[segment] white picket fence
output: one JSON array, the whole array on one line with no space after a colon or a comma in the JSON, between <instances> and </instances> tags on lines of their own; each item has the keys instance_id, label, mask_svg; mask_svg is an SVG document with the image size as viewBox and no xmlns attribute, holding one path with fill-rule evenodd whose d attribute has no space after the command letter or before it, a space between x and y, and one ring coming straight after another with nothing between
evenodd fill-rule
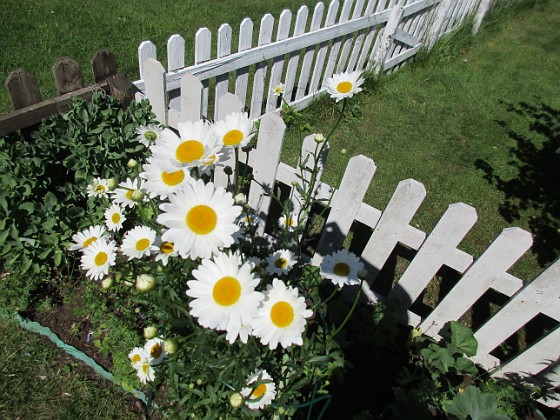
<instances>
[{"instance_id":1,"label":"white picket fence","mask_svg":"<svg viewBox=\"0 0 560 420\"><path fill-rule=\"evenodd\" d=\"M474 31L478 29L486 13L496 0L345 0L341 6L338 0L332 0L327 9L323 3L317 3L311 15L307 5L299 8L292 26L292 11L284 10L278 20L274 37L275 19L268 13L260 21L257 45L253 47L254 23L248 18L242 21L239 28L237 52L232 52L232 26L224 23L217 32L215 58L212 58L212 33L207 27L197 30L195 41L194 64L185 66L185 39L179 35L170 36L167 45L166 93L170 98L170 110L158 116L160 120L174 126L179 119L182 106L179 96L181 77L186 74L194 75L203 83L204 89L201 105L202 116L216 119L220 99L224 93L231 92L239 97L253 119L278 109L281 105L278 98L273 95L273 88L282 82L286 85L284 99L297 108L302 108L324 90L323 81L334 73L357 70L389 71L414 56L423 46L430 47L441 37L459 26L469 15L474 17ZM148 40L139 45L138 53L141 79L133 83L142 94L148 89L144 80L150 76L145 64L151 59L157 59L156 46Z\"/></svg>"}]
</instances>

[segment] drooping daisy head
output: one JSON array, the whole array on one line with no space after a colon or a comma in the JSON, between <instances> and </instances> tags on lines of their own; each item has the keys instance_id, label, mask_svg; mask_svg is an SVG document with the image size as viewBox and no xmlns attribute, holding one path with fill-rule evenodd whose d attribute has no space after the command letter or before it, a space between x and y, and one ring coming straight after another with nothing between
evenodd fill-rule
<instances>
[{"instance_id":1,"label":"drooping daisy head","mask_svg":"<svg viewBox=\"0 0 560 420\"><path fill-rule=\"evenodd\" d=\"M98 239L83 250L83 254L81 258L81 265L82 269L87 270L86 276L94 280L99 280L108 275L109 267L115 265L116 255L115 244L112 242L108 242L104 239Z\"/></svg>"},{"instance_id":2,"label":"drooping daisy head","mask_svg":"<svg viewBox=\"0 0 560 420\"><path fill-rule=\"evenodd\" d=\"M141 383L146 384L147 382L151 382L155 380L155 371L151 363L153 362L148 358L144 357L141 361L136 370L137 375Z\"/></svg>"},{"instance_id":3,"label":"drooping daisy head","mask_svg":"<svg viewBox=\"0 0 560 420\"><path fill-rule=\"evenodd\" d=\"M88 247L98 239L105 239L107 235L104 227L97 225L91 226L84 230L73 235L71 239L75 242L68 248L71 250L80 250Z\"/></svg>"},{"instance_id":4,"label":"drooping daisy head","mask_svg":"<svg viewBox=\"0 0 560 420\"><path fill-rule=\"evenodd\" d=\"M159 249L158 253L156 255L156 261L161 261L164 266L168 265L169 258L175 257L178 255L178 251L172 242L165 241L161 241L161 238L155 242Z\"/></svg>"},{"instance_id":5,"label":"drooping daisy head","mask_svg":"<svg viewBox=\"0 0 560 420\"><path fill-rule=\"evenodd\" d=\"M282 96L285 92L285 85L282 83L277 84L279 85L274 86L273 90L273 94L276 96Z\"/></svg>"},{"instance_id":6,"label":"drooping daisy head","mask_svg":"<svg viewBox=\"0 0 560 420\"><path fill-rule=\"evenodd\" d=\"M293 214L289 213L291 214L287 215L283 214L280 218L278 223L280 228L291 232L295 230L297 228L298 224L297 217Z\"/></svg>"},{"instance_id":7,"label":"drooping daisy head","mask_svg":"<svg viewBox=\"0 0 560 420\"><path fill-rule=\"evenodd\" d=\"M152 158L148 158L147 163L142 166L144 172L140 173L140 177L146 180L144 184L145 189L151 198L158 196L162 199L165 199L169 195L183 188L191 179L190 173L188 168L178 168L168 173L155 164L155 160Z\"/></svg>"},{"instance_id":8,"label":"drooping daisy head","mask_svg":"<svg viewBox=\"0 0 560 420\"><path fill-rule=\"evenodd\" d=\"M135 258L141 258L145 256L150 256L152 252L157 252L158 247L153 244L156 238L156 232L152 229L146 226L137 226L126 232L120 249L123 254L128 257L129 261Z\"/></svg>"},{"instance_id":9,"label":"drooping daisy head","mask_svg":"<svg viewBox=\"0 0 560 420\"><path fill-rule=\"evenodd\" d=\"M179 137L171 129L164 129L161 134L162 138L157 144L151 147L153 163L158 166L164 171L171 173L182 167L188 167L204 165L204 161L217 154L222 147L215 142L213 126L201 120L194 122L178 123Z\"/></svg>"},{"instance_id":10,"label":"drooping daisy head","mask_svg":"<svg viewBox=\"0 0 560 420\"><path fill-rule=\"evenodd\" d=\"M364 266L358 257L344 248L332 254L325 257L324 258L320 265L320 270L321 276L328 278L336 285L340 287L347 285L355 285L360 284L358 273Z\"/></svg>"},{"instance_id":11,"label":"drooping daisy head","mask_svg":"<svg viewBox=\"0 0 560 420\"><path fill-rule=\"evenodd\" d=\"M169 229L162 234L162 240L172 242L182 257L187 258L209 258L220 253L220 248L231 246L234 242L233 235L239 228L234 221L241 212L241 207L234 205L232 194L221 187L215 188L212 182L206 184L201 179L188 184L185 188L168 197L169 203L160 204L161 211L156 221Z\"/></svg>"},{"instance_id":12,"label":"drooping daisy head","mask_svg":"<svg viewBox=\"0 0 560 420\"><path fill-rule=\"evenodd\" d=\"M107 199L109 190L110 190L107 179L103 179L98 177L95 177L92 182L92 183L87 186L87 191L88 197L95 197L99 198L103 197Z\"/></svg>"},{"instance_id":13,"label":"drooping daisy head","mask_svg":"<svg viewBox=\"0 0 560 420\"><path fill-rule=\"evenodd\" d=\"M284 349L293 344L302 345L303 343L302 335L305 329L306 323L305 318L311 317L313 311L306 309L305 300L303 296L299 296L296 288L286 286L281 280L273 279L272 285L267 286L267 291L263 302L256 317L253 321L253 335L260 338L262 345L268 345L271 350L275 349L280 343Z\"/></svg>"},{"instance_id":14,"label":"drooping daisy head","mask_svg":"<svg viewBox=\"0 0 560 420\"><path fill-rule=\"evenodd\" d=\"M113 204L105 210L104 215L105 219L105 223L107 227L110 231L117 231L121 229L126 218L124 214L124 211L120 205L116 204Z\"/></svg>"},{"instance_id":15,"label":"drooping daisy head","mask_svg":"<svg viewBox=\"0 0 560 420\"><path fill-rule=\"evenodd\" d=\"M133 207L138 203L135 199L135 191L144 191L143 179L135 178L134 180L127 178L125 182L119 184L119 188L117 188L112 192L113 196L112 200L114 204L118 204L124 207ZM148 201L148 197L144 197L144 201Z\"/></svg>"},{"instance_id":16,"label":"drooping daisy head","mask_svg":"<svg viewBox=\"0 0 560 420\"><path fill-rule=\"evenodd\" d=\"M167 353L164 348L164 340L160 338L156 337L151 339L146 342L143 349L145 353L149 356L152 367L153 366L160 364L167 355Z\"/></svg>"},{"instance_id":17,"label":"drooping daisy head","mask_svg":"<svg viewBox=\"0 0 560 420\"><path fill-rule=\"evenodd\" d=\"M194 299L189 304L191 315L195 317L202 326L213 329L229 331L236 336L240 333L243 326L250 326L254 317L257 313L258 307L264 297L262 293L255 291L255 287L259 284L259 279L252 274L252 266L247 263L243 264L238 254L219 253L213 260L203 259L200 266L191 273L195 279L187 282L188 288L186 294Z\"/></svg>"},{"instance_id":18,"label":"drooping daisy head","mask_svg":"<svg viewBox=\"0 0 560 420\"><path fill-rule=\"evenodd\" d=\"M271 274L281 275L282 274L287 274L293 267L297 261L293 252L289 250L285 249L281 249L272 253L266 258L267 266L266 270Z\"/></svg>"},{"instance_id":19,"label":"drooping daisy head","mask_svg":"<svg viewBox=\"0 0 560 420\"><path fill-rule=\"evenodd\" d=\"M270 405L275 398L276 394L276 386L271 377L266 370L259 370L248 376L246 384L248 385L241 390L241 394L246 400L246 405L251 409L261 409L268 405Z\"/></svg>"},{"instance_id":20,"label":"drooping daisy head","mask_svg":"<svg viewBox=\"0 0 560 420\"><path fill-rule=\"evenodd\" d=\"M155 143L161 136L160 135L163 129L160 127L152 124L145 126L140 126L136 129L136 133L138 141L148 147Z\"/></svg>"},{"instance_id":21,"label":"drooping daisy head","mask_svg":"<svg viewBox=\"0 0 560 420\"><path fill-rule=\"evenodd\" d=\"M328 92L334 100L335 98L337 103L338 102L343 99L352 97L354 94L359 93L362 89L359 87L365 82L359 71L349 72L347 72L336 74L326 80L325 84Z\"/></svg>"},{"instance_id":22,"label":"drooping daisy head","mask_svg":"<svg viewBox=\"0 0 560 420\"><path fill-rule=\"evenodd\" d=\"M140 367L142 360L149 357L149 356L144 350L144 348L140 347L136 347L132 349L132 350L128 355L128 357L131 362L132 367L136 369Z\"/></svg>"},{"instance_id":23,"label":"drooping daisy head","mask_svg":"<svg viewBox=\"0 0 560 420\"><path fill-rule=\"evenodd\" d=\"M252 132L252 123L247 113L231 113L226 116L225 120L217 121L215 124L215 133L219 143L224 146L229 147L242 147L246 145L254 135Z\"/></svg>"}]
</instances>

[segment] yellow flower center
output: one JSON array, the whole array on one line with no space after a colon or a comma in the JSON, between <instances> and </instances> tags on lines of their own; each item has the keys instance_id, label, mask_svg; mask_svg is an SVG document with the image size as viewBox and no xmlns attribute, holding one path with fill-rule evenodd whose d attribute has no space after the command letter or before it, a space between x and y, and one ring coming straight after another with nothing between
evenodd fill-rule
<instances>
[{"instance_id":1,"label":"yellow flower center","mask_svg":"<svg viewBox=\"0 0 560 420\"><path fill-rule=\"evenodd\" d=\"M207 157L209 158L205 160L204 164L208 166L214 164L217 158L217 156L215 155L211 155L213 156Z\"/></svg>"},{"instance_id":2,"label":"yellow flower center","mask_svg":"<svg viewBox=\"0 0 560 420\"><path fill-rule=\"evenodd\" d=\"M188 140L183 142L177 147L176 152L176 158L179 162L184 163L190 163L199 159L203 156L204 150L203 144L196 140Z\"/></svg>"},{"instance_id":3,"label":"yellow flower center","mask_svg":"<svg viewBox=\"0 0 560 420\"><path fill-rule=\"evenodd\" d=\"M171 172L172 173L166 172L162 172L161 178L162 178L163 183L169 186L174 186L179 184L184 180L185 176L185 174L183 170L177 170L179 171Z\"/></svg>"},{"instance_id":4,"label":"yellow flower center","mask_svg":"<svg viewBox=\"0 0 560 420\"><path fill-rule=\"evenodd\" d=\"M237 129L236 129L228 131L223 138L223 142L225 146L233 146L237 145L243 140L244 136L243 132Z\"/></svg>"},{"instance_id":5,"label":"yellow flower center","mask_svg":"<svg viewBox=\"0 0 560 420\"><path fill-rule=\"evenodd\" d=\"M106 190L105 186L99 184L94 187L94 192L97 194L103 194Z\"/></svg>"},{"instance_id":6,"label":"yellow flower center","mask_svg":"<svg viewBox=\"0 0 560 420\"><path fill-rule=\"evenodd\" d=\"M157 343L153 345L150 350L150 354L152 358L156 359L160 356L162 352L162 348L160 344L158 343Z\"/></svg>"},{"instance_id":7,"label":"yellow flower center","mask_svg":"<svg viewBox=\"0 0 560 420\"><path fill-rule=\"evenodd\" d=\"M336 88L339 93L346 93L353 89L353 85L352 83L347 81L343 81L338 84Z\"/></svg>"},{"instance_id":8,"label":"yellow flower center","mask_svg":"<svg viewBox=\"0 0 560 420\"><path fill-rule=\"evenodd\" d=\"M266 392L266 384L262 383L253 391L252 395L255 399L258 398L262 397Z\"/></svg>"},{"instance_id":9,"label":"yellow flower center","mask_svg":"<svg viewBox=\"0 0 560 420\"><path fill-rule=\"evenodd\" d=\"M150 245L150 241L144 237L136 242L136 248L138 251L142 251L146 249Z\"/></svg>"},{"instance_id":10,"label":"yellow flower center","mask_svg":"<svg viewBox=\"0 0 560 420\"><path fill-rule=\"evenodd\" d=\"M160 251L165 254L171 254L174 250L174 244L170 242L163 242L160 247Z\"/></svg>"},{"instance_id":11,"label":"yellow flower center","mask_svg":"<svg viewBox=\"0 0 560 420\"><path fill-rule=\"evenodd\" d=\"M288 262L285 258L280 258L276 260L274 264L277 268L284 268L287 266Z\"/></svg>"},{"instance_id":12,"label":"yellow flower center","mask_svg":"<svg viewBox=\"0 0 560 420\"><path fill-rule=\"evenodd\" d=\"M189 228L196 234L201 235L205 235L213 231L217 224L217 215L214 210L210 207L206 205L198 205L191 208L188 213L186 217L186 223Z\"/></svg>"},{"instance_id":13,"label":"yellow flower center","mask_svg":"<svg viewBox=\"0 0 560 420\"><path fill-rule=\"evenodd\" d=\"M113 214L111 218L112 222L115 224L116 224L120 221L121 217L119 213L113 213Z\"/></svg>"},{"instance_id":14,"label":"yellow flower center","mask_svg":"<svg viewBox=\"0 0 560 420\"><path fill-rule=\"evenodd\" d=\"M280 301L273 305L270 312L270 316L273 323L276 327L283 328L288 326L292 323L294 316L294 311L292 306L288 303L284 301Z\"/></svg>"},{"instance_id":15,"label":"yellow flower center","mask_svg":"<svg viewBox=\"0 0 560 420\"><path fill-rule=\"evenodd\" d=\"M226 276L217 281L213 289L213 297L215 302L222 306L230 306L237 302L241 294L241 286L238 280L234 277Z\"/></svg>"},{"instance_id":16,"label":"yellow flower center","mask_svg":"<svg viewBox=\"0 0 560 420\"><path fill-rule=\"evenodd\" d=\"M350 272L350 268L348 264L341 262L337 263L336 263L333 269L334 273L335 274L339 276L347 276Z\"/></svg>"},{"instance_id":17,"label":"yellow flower center","mask_svg":"<svg viewBox=\"0 0 560 420\"><path fill-rule=\"evenodd\" d=\"M144 363L142 366L142 370L145 375L147 375L150 367L150 363Z\"/></svg>"},{"instance_id":18,"label":"yellow flower center","mask_svg":"<svg viewBox=\"0 0 560 420\"><path fill-rule=\"evenodd\" d=\"M134 354L131 360L133 364L135 364L141 361L141 356L138 354Z\"/></svg>"},{"instance_id":19,"label":"yellow flower center","mask_svg":"<svg viewBox=\"0 0 560 420\"><path fill-rule=\"evenodd\" d=\"M133 192L132 190L127 190L125 194L126 198L130 200L132 200L132 196Z\"/></svg>"},{"instance_id":20,"label":"yellow flower center","mask_svg":"<svg viewBox=\"0 0 560 420\"><path fill-rule=\"evenodd\" d=\"M95 257L95 263L97 266L101 266L105 264L106 263L108 259L108 255L104 252L99 252Z\"/></svg>"},{"instance_id":21,"label":"yellow flower center","mask_svg":"<svg viewBox=\"0 0 560 420\"><path fill-rule=\"evenodd\" d=\"M87 247L97 240L99 238L95 237L91 237L89 238L83 242L83 247Z\"/></svg>"},{"instance_id":22,"label":"yellow flower center","mask_svg":"<svg viewBox=\"0 0 560 420\"><path fill-rule=\"evenodd\" d=\"M294 221L291 217L287 217L285 220L285 225L290 227L294 225Z\"/></svg>"}]
</instances>

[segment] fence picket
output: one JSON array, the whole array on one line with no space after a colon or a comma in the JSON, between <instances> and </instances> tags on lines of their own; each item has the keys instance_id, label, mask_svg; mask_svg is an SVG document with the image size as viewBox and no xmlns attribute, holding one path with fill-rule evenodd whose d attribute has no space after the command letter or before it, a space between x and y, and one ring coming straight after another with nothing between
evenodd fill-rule
<instances>
[{"instance_id":1,"label":"fence picket","mask_svg":"<svg viewBox=\"0 0 560 420\"><path fill-rule=\"evenodd\" d=\"M111 76L117 74L117 64L115 55L106 49L101 49L96 51L92 57L91 62L92 69L94 80L97 83L106 79Z\"/></svg>"},{"instance_id":2,"label":"fence picket","mask_svg":"<svg viewBox=\"0 0 560 420\"><path fill-rule=\"evenodd\" d=\"M195 55L194 59L196 65L197 64L210 60L211 52L211 31L207 28L200 28L197 32L195 36ZM202 98L202 113L203 117L208 117L208 106L209 88L209 84L208 80L202 80L203 87Z\"/></svg>"},{"instance_id":3,"label":"fence picket","mask_svg":"<svg viewBox=\"0 0 560 420\"><path fill-rule=\"evenodd\" d=\"M337 74L346 70L350 63L348 62L352 46L355 40L354 33L346 36L342 44L341 52L340 57L337 64L336 70ZM361 17L364 7L364 0L356 0L353 11L351 19L353 20ZM354 46L353 55L357 55L356 46Z\"/></svg>"},{"instance_id":4,"label":"fence picket","mask_svg":"<svg viewBox=\"0 0 560 420\"><path fill-rule=\"evenodd\" d=\"M252 45L253 23L251 19L245 18L240 25L240 30L238 46L238 52L241 52L250 49ZM249 74L249 67L244 67L236 71L235 95L239 97L242 103L245 104L246 102Z\"/></svg>"},{"instance_id":5,"label":"fence picket","mask_svg":"<svg viewBox=\"0 0 560 420\"><path fill-rule=\"evenodd\" d=\"M227 56L231 54L232 27L228 24L222 24L218 30L217 57L220 58ZM224 94L228 92L229 80L229 75L226 71L225 73L216 77L215 97L214 114L214 120L220 119L218 116L220 106L219 102Z\"/></svg>"},{"instance_id":6,"label":"fence picket","mask_svg":"<svg viewBox=\"0 0 560 420\"><path fill-rule=\"evenodd\" d=\"M35 77L33 75L22 70L17 70L9 73L9 74L5 82L5 86L10 97L14 111L42 101L42 97Z\"/></svg>"},{"instance_id":7,"label":"fence picket","mask_svg":"<svg viewBox=\"0 0 560 420\"><path fill-rule=\"evenodd\" d=\"M357 70L363 70L370 55L373 50L372 45L376 36L378 32L378 25L376 25L366 30L367 34L363 43L363 46L355 68ZM381 10L383 1L371 0L370 1L367 7L366 16L373 13L377 13ZM375 6L375 9L372 8Z\"/></svg>"},{"instance_id":8,"label":"fence picket","mask_svg":"<svg viewBox=\"0 0 560 420\"><path fill-rule=\"evenodd\" d=\"M265 81L267 69L267 62L264 60L257 64L253 80L253 87L251 103L251 118L254 119L258 118L262 113L263 96L265 87ZM258 47L270 43L272 39L272 34L274 22L273 15L267 14L261 19L261 23L259 32Z\"/></svg>"},{"instance_id":9,"label":"fence picket","mask_svg":"<svg viewBox=\"0 0 560 420\"><path fill-rule=\"evenodd\" d=\"M157 120L162 124L166 125L168 111L165 86L166 80L166 71L159 61L149 57L144 63L144 75L146 96L149 98L153 113L155 114Z\"/></svg>"},{"instance_id":10,"label":"fence picket","mask_svg":"<svg viewBox=\"0 0 560 420\"><path fill-rule=\"evenodd\" d=\"M202 94L204 86L195 76L186 73L181 80L181 120L185 122L188 121L196 121L202 118Z\"/></svg>"},{"instance_id":11,"label":"fence picket","mask_svg":"<svg viewBox=\"0 0 560 420\"><path fill-rule=\"evenodd\" d=\"M345 70L348 72L351 72L355 70L362 70L361 68L357 68L356 66L360 56L365 37L367 30L361 30L356 36L352 52ZM369 15L373 12L374 2L370 0L364 9L363 16ZM364 7L365 0L361 0L361 6L359 7Z\"/></svg>"},{"instance_id":12,"label":"fence picket","mask_svg":"<svg viewBox=\"0 0 560 420\"><path fill-rule=\"evenodd\" d=\"M59 95L66 94L84 87L84 80L80 64L76 61L69 57L59 57L51 69L54 77L57 90Z\"/></svg>"},{"instance_id":13,"label":"fence picket","mask_svg":"<svg viewBox=\"0 0 560 420\"><path fill-rule=\"evenodd\" d=\"M280 84L284 65L284 56L279 56L273 60L270 77L266 106L266 112L274 111L278 106L278 97L274 93L274 87ZM284 10L280 16L278 27L276 40L281 41L288 38L290 29L292 15L290 10Z\"/></svg>"},{"instance_id":14,"label":"fence picket","mask_svg":"<svg viewBox=\"0 0 560 420\"><path fill-rule=\"evenodd\" d=\"M175 34L170 37L167 42L167 71L170 72L183 68L185 65L185 39L179 35ZM169 102L170 108L180 110L181 99L180 98L180 89L175 92L170 92Z\"/></svg>"},{"instance_id":15,"label":"fence picket","mask_svg":"<svg viewBox=\"0 0 560 420\"><path fill-rule=\"evenodd\" d=\"M378 42L376 42L375 51L372 53L370 62L368 67L372 68L375 74L379 74L385 68L385 62L389 51L393 43L392 39L395 32L398 27L399 23L404 12L404 9L401 5L404 0L400 0L397 4L393 6L389 19L385 27L379 35Z\"/></svg>"},{"instance_id":16,"label":"fence picket","mask_svg":"<svg viewBox=\"0 0 560 420\"><path fill-rule=\"evenodd\" d=\"M292 100L293 91L299 62L300 50L291 53L288 62L285 80L284 95L285 100L289 102ZM308 6L301 6L297 13L295 26L293 36L297 36L302 34L305 32L308 16ZM316 7L324 7L322 3L318 3Z\"/></svg>"},{"instance_id":17,"label":"fence picket","mask_svg":"<svg viewBox=\"0 0 560 420\"><path fill-rule=\"evenodd\" d=\"M144 79L144 66L146 61L151 58L153 59L157 59L157 49L155 45L150 41L143 41L138 48L139 70L140 75L140 79Z\"/></svg>"},{"instance_id":18,"label":"fence picket","mask_svg":"<svg viewBox=\"0 0 560 420\"><path fill-rule=\"evenodd\" d=\"M325 77L329 77L336 72L336 65L338 61L341 45L343 40L343 36L334 39L330 48L329 55L325 69ZM340 24L344 23L348 21L351 8L352 4L352 0L345 0L343 4L340 16L337 23Z\"/></svg>"},{"instance_id":19,"label":"fence picket","mask_svg":"<svg viewBox=\"0 0 560 420\"><path fill-rule=\"evenodd\" d=\"M330 75L323 75L325 61L329 46L327 42L321 42L320 44L312 74L309 89L309 94L313 95L320 90L322 82L322 77L330 77ZM338 0L332 0L329 6L324 26L325 28L335 24L338 7ZM315 9L315 13L319 14L322 18L324 7L323 3L318 3Z\"/></svg>"}]
</instances>

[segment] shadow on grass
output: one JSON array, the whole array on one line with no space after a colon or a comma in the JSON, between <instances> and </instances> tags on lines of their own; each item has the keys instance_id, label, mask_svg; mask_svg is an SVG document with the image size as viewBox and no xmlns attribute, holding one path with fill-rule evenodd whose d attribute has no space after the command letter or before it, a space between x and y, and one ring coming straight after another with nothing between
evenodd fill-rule
<instances>
[{"instance_id":1,"label":"shadow on grass","mask_svg":"<svg viewBox=\"0 0 560 420\"><path fill-rule=\"evenodd\" d=\"M516 142L516 146L509 149L511 159L508 163L517 170L517 175L511 179L505 179L495 173L497 171L488 162L480 159L475 162L475 166L485 172L484 178L505 194L505 199L499 208L501 215L510 223L521 218L527 214L532 214L528 222L535 239L532 250L541 266L545 266L556 258L560 249L560 190L557 182L560 177L560 112L536 98L537 105L521 102L516 105L504 103L508 112L516 114L525 120L528 128L522 132L508 130L508 136ZM501 126L506 128L506 121L496 121Z\"/></svg>"}]
</instances>

